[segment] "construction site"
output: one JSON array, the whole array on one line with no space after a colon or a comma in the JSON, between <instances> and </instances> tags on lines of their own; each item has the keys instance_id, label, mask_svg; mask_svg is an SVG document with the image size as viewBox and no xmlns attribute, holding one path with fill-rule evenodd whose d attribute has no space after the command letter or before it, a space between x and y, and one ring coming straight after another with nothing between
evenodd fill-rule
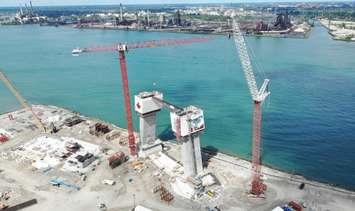
<instances>
[{"instance_id":1,"label":"construction site","mask_svg":"<svg viewBox=\"0 0 355 211\"><path fill-rule=\"evenodd\" d=\"M256 81L244 37L237 21L233 21L233 32L237 54L249 89L254 110L252 120L251 161L202 148L203 131L208 130L204 117L209 114L197 105L178 106L165 100L164 94L158 90L143 90L131 97L126 60L126 52L133 49L183 45L210 41L209 37L182 39L157 40L100 47L77 48L72 51L73 56L102 52L117 52L121 74L122 88L127 128L120 128L113 124L97 119L91 118L70 110L50 105L34 105L26 101L21 94L22 90L17 90L15 84L1 71L0 79L24 108L0 115L0 210L100 210L171 211L197 210L216 211L271 210L275 211L328 210L353 210L355 206L355 193L350 191L306 179L301 176L282 172L262 165L262 104L271 93L268 88L270 80L265 78L260 87ZM165 109L169 112L171 130L175 136L174 140L162 141L157 136L158 115ZM133 118L139 118L139 130L135 131L133 125Z\"/></svg>"}]
</instances>

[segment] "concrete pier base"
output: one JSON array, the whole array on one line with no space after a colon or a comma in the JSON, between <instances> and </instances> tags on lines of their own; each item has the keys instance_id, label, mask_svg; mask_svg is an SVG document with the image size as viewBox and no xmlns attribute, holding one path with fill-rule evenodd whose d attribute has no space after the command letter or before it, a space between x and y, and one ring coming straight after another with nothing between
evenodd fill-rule
<instances>
[{"instance_id":1,"label":"concrete pier base","mask_svg":"<svg viewBox=\"0 0 355 211\"><path fill-rule=\"evenodd\" d=\"M192 137L193 139L194 154L195 158L195 162L196 174L198 175L202 173L203 169L202 156L201 151L200 140L199 136L194 136L196 137Z\"/></svg>"},{"instance_id":2,"label":"concrete pier base","mask_svg":"<svg viewBox=\"0 0 355 211\"><path fill-rule=\"evenodd\" d=\"M156 139L156 113L158 112L151 112L151 113L140 115L140 146L141 148L145 148L155 143Z\"/></svg>"},{"instance_id":3,"label":"concrete pier base","mask_svg":"<svg viewBox=\"0 0 355 211\"><path fill-rule=\"evenodd\" d=\"M182 160L184 168L184 176L187 177L194 177L202 173L203 169L202 162L202 157L201 153L200 140L198 135L194 136L195 135L192 135L182 140L181 155Z\"/></svg>"},{"instance_id":4,"label":"concrete pier base","mask_svg":"<svg viewBox=\"0 0 355 211\"><path fill-rule=\"evenodd\" d=\"M186 139L182 141L181 154L181 158L183 163L184 171L184 176L187 177L191 177L195 176L196 172L195 165L195 158L194 154L193 143L191 139L189 138Z\"/></svg>"}]
</instances>

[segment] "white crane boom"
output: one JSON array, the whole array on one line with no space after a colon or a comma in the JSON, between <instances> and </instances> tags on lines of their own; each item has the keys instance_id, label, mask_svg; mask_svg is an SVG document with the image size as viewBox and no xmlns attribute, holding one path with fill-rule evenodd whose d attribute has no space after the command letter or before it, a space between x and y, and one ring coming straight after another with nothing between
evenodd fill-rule
<instances>
[{"instance_id":1,"label":"white crane boom","mask_svg":"<svg viewBox=\"0 0 355 211\"><path fill-rule=\"evenodd\" d=\"M238 51L240 60L248 86L250 92L253 100L261 102L270 94L267 89L269 81L268 79L265 79L263 84L260 90L258 91L257 85L251 62L251 60L248 53L246 44L242 33L239 26L239 23L233 17L233 31L235 43L236 47Z\"/></svg>"},{"instance_id":2,"label":"white crane boom","mask_svg":"<svg viewBox=\"0 0 355 211\"><path fill-rule=\"evenodd\" d=\"M11 82L1 70L0 73L0 80L2 80L5 85L11 92L16 98L20 103L21 105L32 113L36 123L37 127L44 132L46 132L46 128L42 121L40 119L35 113L30 105L28 105L27 101L24 99Z\"/></svg>"}]
</instances>

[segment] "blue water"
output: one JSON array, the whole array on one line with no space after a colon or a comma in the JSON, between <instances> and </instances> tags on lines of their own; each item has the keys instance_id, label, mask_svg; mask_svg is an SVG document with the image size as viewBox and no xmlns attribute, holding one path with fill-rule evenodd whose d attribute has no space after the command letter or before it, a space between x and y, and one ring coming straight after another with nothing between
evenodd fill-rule
<instances>
[{"instance_id":1,"label":"blue water","mask_svg":"<svg viewBox=\"0 0 355 211\"><path fill-rule=\"evenodd\" d=\"M355 43L332 41L324 29L318 26L313 31L309 39L246 38L254 54L253 64L258 64L257 78L260 82L265 76L271 79L271 98L264 104L263 133L263 162L277 168L302 174L310 178L355 189L355 108ZM71 50L78 45L82 47L130 41L170 38L182 38L196 36L187 34L89 30L79 30L68 27L4 26L0 28L0 65L26 98L32 103L51 104L76 110L86 115L97 117L125 127L123 101L119 68L116 54L110 53L89 54L78 57L71 56ZM129 76L132 94L145 90L157 89L163 92L168 100L180 106L194 104L204 108L207 127L202 139L203 146L213 146L224 152L232 153L245 158L250 159L252 103L239 62L233 42L222 36L218 36L209 43L151 49L141 49L129 52L128 57ZM20 106L1 83L0 88L0 112L12 110ZM165 111L159 115L159 132L166 135L169 125L169 114ZM136 130L138 127L138 116L134 115Z\"/></svg>"}]
</instances>

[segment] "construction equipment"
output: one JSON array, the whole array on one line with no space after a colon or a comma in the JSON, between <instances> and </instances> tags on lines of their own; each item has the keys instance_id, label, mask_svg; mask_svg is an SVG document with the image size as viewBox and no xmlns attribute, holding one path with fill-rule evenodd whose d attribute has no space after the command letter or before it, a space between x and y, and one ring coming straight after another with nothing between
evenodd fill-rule
<instances>
[{"instance_id":1,"label":"construction equipment","mask_svg":"<svg viewBox=\"0 0 355 211\"><path fill-rule=\"evenodd\" d=\"M261 106L264 101L270 94L268 90L269 80L265 79L260 89L258 89L251 62L250 57L249 57L246 44L238 23L235 17L233 19L233 33L236 47L238 51L240 60L249 89L252 99L254 103L253 122L252 155L252 169L253 173L252 180L252 187L250 193L254 195L259 196L264 193L266 189L266 185L262 182L261 177L261 125L262 113Z\"/></svg>"},{"instance_id":2,"label":"construction equipment","mask_svg":"<svg viewBox=\"0 0 355 211\"><path fill-rule=\"evenodd\" d=\"M165 187L163 183L161 183L161 184L154 187L153 189L153 193L157 193L160 192L160 196L161 200L166 202L169 203L174 199L174 195Z\"/></svg>"},{"instance_id":3,"label":"construction equipment","mask_svg":"<svg viewBox=\"0 0 355 211\"><path fill-rule=\"evenodd\" d=\"M0 143L4 143L8 141L10 139L5 135L0 133Z\"/></svg>"},{"instance_id":4,"label":"construction equipment","mask_svg":"<svg viewBox=\"0 0 355 211\"><path fill-rule=\"evenodd\" d=\"M121 152L117 152L112 155L108 158L109 163L109 167L110 165L111 169L113 169L125 162L129 159L128 156L125 155L125 153L120 151Z\"/></svg>"},{"instance_id":5,"label":"construction equipment","mask_svg":"<svg viewBox=\"0 0 355 211\"><path fill-rule=\"evenodd\" d=\"M97 47L91 48L77 49L78 54L82 53L101 52L118 52L119 56L119 60L121 72L121 77L122 81L125 106L127 124L128 134L128 138L130 153L133 156L137 155L137 148L133 128L132 115L130 97L129 89L127 68L126 61L126 53L128 50L142 48L149 48L167 46L189 44L199 42L206 42L212 38L201 37L203 38L178 39L155 40L125 44L121 43L109 46Z\"/></svg>"},{"instance_id":6,"label":"construction equipment","mask_svg":"<svg viewBox=\"0 0 355 211\"><path fill-rule=\"evenodd\" d=\"M90 128L89 133L98 137L102 135L104 135L110 132L111 130L108 125L101 123L96 123L92 126L90 126Z\"/></svg>"},{"instance_id":7,"label":"construction equipment","mask_svg":"<svg viewBox=\"0 0 355 211\"><path fill-rule=\"evenodd\" d=\"M57 187L63 186L69 189L73 189L79 191L80 189L80 187L72 184L67 183L63 180L58 178L56 179L54 179L50 180L50 184Z\"/></svg>"},{"instance_id":8,"label":"construction equipment","mask_svg":"<svg viewBox=\"0 0 355 211\"><path fill-rule=\"evenodd\" d=\"M27 102L21 95L17 89L15 87L2 71L0 69L0 78L3 82L5 85L16 98L24 108L25 108L31 112L35 120L37 127L43 131L44 132L46 132L46 128L42 121L41 120L36 114L33 110L32 108Z\"/></svg>"}]
</instances>

